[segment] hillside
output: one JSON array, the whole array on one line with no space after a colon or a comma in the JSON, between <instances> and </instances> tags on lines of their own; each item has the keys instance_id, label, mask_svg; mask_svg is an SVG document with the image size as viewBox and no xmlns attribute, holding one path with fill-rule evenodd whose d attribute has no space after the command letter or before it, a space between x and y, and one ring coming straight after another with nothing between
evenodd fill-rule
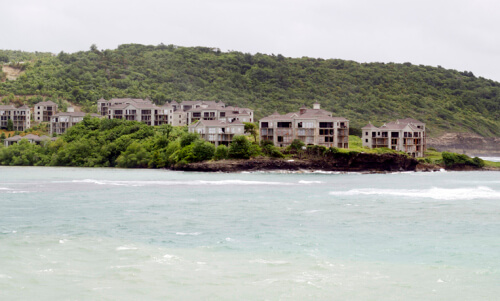
<instances>
[{"instance_id":1,"label":"hillside","mask_svg":"<svg viewBox=\"0 0 500 301\"><path fill-rule=\"evenodd\" d=\"M352 127L362 127L369 121L376 124L404 117L412 117L426 122L431 136L436 136L446 132L473 132L483 136L500 136L500 83L487 79L475 77L472 72L463 72L421 65L386 63L360 63L337 59L287 58L280 55L248 54L237 52L222 52L216 48L196 47L180 47L172 45L147 46L127 43L114 50L99 51L94 45L87 51L70 54L62 52L55 56L37 53L29 57L31 62L24 65L25 72L15 80L0 83L0 96L39 95L62 98L89 107L102 97L149 97L156 103L197 99L220 100L232 105L247 106L254 109L257 119L277 110L282 113L298 109L303 104L309 105L318 100L323 108L350 119ZM10 57L12 51L0 51L0 58Z\"/></svg>"}]
</instances>

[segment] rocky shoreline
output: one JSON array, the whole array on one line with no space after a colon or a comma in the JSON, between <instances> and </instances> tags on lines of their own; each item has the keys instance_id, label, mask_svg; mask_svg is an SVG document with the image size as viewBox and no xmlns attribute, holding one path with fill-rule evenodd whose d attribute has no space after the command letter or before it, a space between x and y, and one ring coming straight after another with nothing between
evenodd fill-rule
<instances>
[{"instance_id":1,"label":"rocky shoreline","mask_svg":"<svg viewBox=\"0 0 500 301\"><path fill-rule=\"evenodd\" d=\"M384 173L409 171L422 172L433 172L443 170L443 169L457 171L475 171L484 170L497 171L500 169L494 168L481 168L465 165L458 165L447 168L441 165L420 163L416 159L398 154L375 154L359 153L353 156L340 156L336 155L326 156L309 156L297 157L290 159L276 159L264 157L255 158L247 160L231 160L209 161L179 165L172 168L171 170L205 172L241 172L264 171L300 171L349 172L372 173Z\"/></svg>"},{"instance_id":2,"label":"rocky shoreline","mask_svg":"<svg viewBox=\"0 0 500 301\"><path fill-rule=\"evenodd\" d=\"M255 158L247 160L231 160L209 161L181 165L171 168L175 170L206 172L231 172L254 171L274 171L278 170L297 171L303 170L308 171L316 171L361 172L373 173L407 171L438 171L443 167L426 164L421 164L416 160L402 155L394 154L369 154L361 153L354 156L338 156L331 158L333 156L310 157L312 156L289 159Z\"/></svg>"}]
</instances>

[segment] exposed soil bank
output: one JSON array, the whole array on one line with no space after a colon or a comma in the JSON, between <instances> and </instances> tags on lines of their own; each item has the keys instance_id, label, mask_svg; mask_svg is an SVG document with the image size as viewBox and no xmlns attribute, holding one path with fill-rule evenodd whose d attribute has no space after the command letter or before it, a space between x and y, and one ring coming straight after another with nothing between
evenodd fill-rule
<instances>
[{"instance_id":1,"label":"exposed soil bank","mask_svg":"<svg viewBox=\"0 0 500 301\"><path fill-rule=\"evenodd\" d=\"M476 134L470 133L447 133L437 138L427 138L427 146L432 147L440 151L446 151L458 153L464 153L470 156L500 156L500 137L482 137Z\"/></svg>"}]
</instances>

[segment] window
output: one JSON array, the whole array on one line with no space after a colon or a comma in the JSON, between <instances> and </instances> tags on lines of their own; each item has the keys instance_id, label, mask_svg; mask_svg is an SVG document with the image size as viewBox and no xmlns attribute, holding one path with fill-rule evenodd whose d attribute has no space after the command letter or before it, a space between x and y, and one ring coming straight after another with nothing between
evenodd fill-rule
<instances>
[{"instance_id":1,"label":"window","mask_svg":"<svg viewBox=\"0 0 500 301\"><path fill-rule=\"evenodd\" d=\"M368 143L368 139L365 139L365 142Z\"/></svg>"},{"instance_id":2,"label":"window","mask_svg":"<svg viewBox=\"0 0 500 301\"><path fill-rule=\"evenodd\" d=\"M320 128L333 128L333 122L320 122L319 125Z\"/></svg>"},{"instance_id":3,"label":"window","mask_svg":"<svg viewBox=\"0 0 500 301\"><path fill-rule=\"evenodd\" d=\"M365 136L368 136L368 132L365 132Z\"/></svg>"},{"instance_id":4,"label":"window","mask_svg":"<svg viewBox=\"0 0 500 301\"><path fill-rule=\"evenodd\" d=\"M261 128L268 128L269 126L268 122L262 122L261 124Z\"/></svg>"}]
</instances>

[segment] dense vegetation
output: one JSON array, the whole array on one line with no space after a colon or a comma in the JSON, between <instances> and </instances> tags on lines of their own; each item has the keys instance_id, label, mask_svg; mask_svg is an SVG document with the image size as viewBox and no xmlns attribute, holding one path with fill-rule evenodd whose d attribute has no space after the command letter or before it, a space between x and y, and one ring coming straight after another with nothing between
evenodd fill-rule
<instances>
[{"instance_id":1,"label":"dense vegetation","mask_svg":"<svg viewBox=\"0 0 500 301\"><path fill-rule=\"evenodd\" d=\"M30 55L0 50L0 60L13 62L27 56L32 60L24 67L27 71L16 80L0 82L0 96L15 98L25 95L49 96L55 99L61 98L84 105L89 111L99 98L124 97L149 97L158 104L173 100L177 101L198 99L221 100L232 105L247 106L254 109L258 119L277 110L282 113L298 109L303 104L309 105L318 100L323 108L350 119L353 127L363 127L368 121L377 124L403 117L412 117L426 122L430 135L436 135L445 131L460 131L475 132L484 136L500 136L500 83L476 76L472 73L420 65L387 63L359 63L337 59L287 58L280 55L249 54L238 52L222 52L218 49L202 47L179 47L172 45L147 46L134 44L120 45L116 50L100 50L94 45L87 51L70 54L62 52L55 57L44 54Z\"/></svg>"},{"instance_id":2,"label":"dense vegetation","mask_svg":"<svg viewBox=\"0 0 500 301\"><path fill-rule=\"evenodd\" d=\"M236 136L229 147L220 146L216 149L214 145L201 139L197 134L187 133L187 127L174 127L167 125L152 127L140 122L111 119L105 119L91 118L87 116L84 121L72 127L55 142L46 141L40 145L31 144L26 139L7 147L0 146L0 165L53 166L110 167L145 168L161 168L214 159L220 160L229 158L240 159L245 159L262 154L261 148L243 136ZM273 146L272 151L280 153Z\"/></svg>"}]
</instances>

